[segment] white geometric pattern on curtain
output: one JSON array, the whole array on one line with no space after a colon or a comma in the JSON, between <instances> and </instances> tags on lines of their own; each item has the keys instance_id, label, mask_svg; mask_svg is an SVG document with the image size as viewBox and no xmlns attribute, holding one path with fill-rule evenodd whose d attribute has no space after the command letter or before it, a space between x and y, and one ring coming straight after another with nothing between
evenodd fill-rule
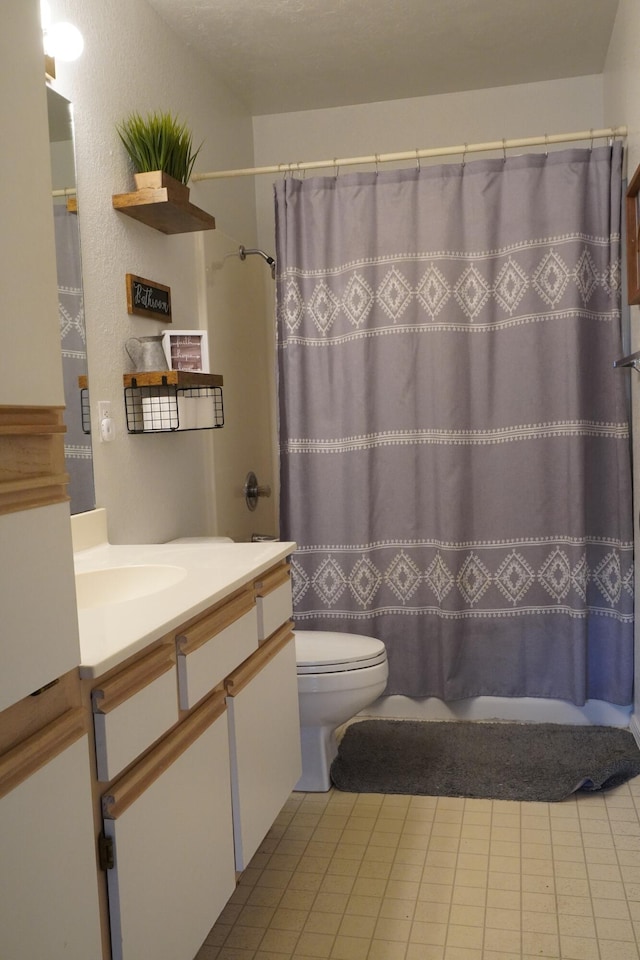
<instances>
[{"instance_id":1,"label":"white geometric pattern on curtain","mask_svg":"<svg viewBox=\"0 0 640 960\"><path fill-rule=\"evenodd\" d=\"M279 404L281 459L281 535L300 544L293 559L295 617L301 628L334 629L379 636L387 645L391 670L387 693L450 700L481 695L551 697L582 704L589 699L631 703L633 670L633 599L631 482L624 374L612 367L620 352L620 258L621 144L606 147L369 174L282 181L276 184Z\"/></svg>"}]
</instances>

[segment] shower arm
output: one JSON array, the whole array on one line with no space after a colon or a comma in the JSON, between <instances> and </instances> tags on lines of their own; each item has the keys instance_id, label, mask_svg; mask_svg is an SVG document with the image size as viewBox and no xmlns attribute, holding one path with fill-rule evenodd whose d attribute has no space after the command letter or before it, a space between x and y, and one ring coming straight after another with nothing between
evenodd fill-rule
<instances>
[{"instance_id":1,"label":"shower arm","mask_svg":"<svg viewBox=\"0 0 640 960\"><path fill-rule=\"evenodd\" d=\"M258 255L264 259L267 264L271 267L272 278L275 278L276 263L274 258L270 256L262 250L257 248L246 248L242 245L240 245L238 252L239 259L243 261L250 255Z\"/></svg>"}]
</instances>

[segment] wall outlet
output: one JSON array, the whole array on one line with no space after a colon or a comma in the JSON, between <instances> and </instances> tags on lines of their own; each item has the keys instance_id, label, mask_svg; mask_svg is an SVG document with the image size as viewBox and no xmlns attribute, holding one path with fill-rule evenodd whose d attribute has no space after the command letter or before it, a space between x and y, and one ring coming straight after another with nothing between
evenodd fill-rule
<instances>
[{"instance_id":1,"label":"wall outlet","mask_svg":"<svg viewBox=\"0 0 640 960\"><path fill-rule=\"evenodd\" d=\"M113 440L115 435L114 423L111 416L111 401L98 401L98 408L99 431L101 442L109 442Z\"/></svg>"}]
</instances>

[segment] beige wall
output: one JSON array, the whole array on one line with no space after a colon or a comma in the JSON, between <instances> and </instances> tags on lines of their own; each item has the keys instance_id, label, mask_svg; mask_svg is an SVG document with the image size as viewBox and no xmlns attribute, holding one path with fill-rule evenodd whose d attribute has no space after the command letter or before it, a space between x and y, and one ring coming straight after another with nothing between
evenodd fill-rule
<instances>
[{"instance_id":1,"label":"beige wall","mask_svg":"<svg viewBox=\"0 0 640 960\"><path fill-rule=\"evenodd\" d=\"M127 315L124 276L129 272L171 286L174 329L207 326L203 250L198 234L166 236L112 210L111 194L134 189L129 164L114 126L132 111L171 110L191 126L195 144L205 141L196 165L200 170L250 165L253 159L251 117L197 55L172 33L145 0L51 0L54 20L69 19L79 27L85 38L85 54L73 64L58 64L56 88L74 103L79 211L84 278L91 403L94 424L98 400L111 400L117 439L106 445L93 436L97 504L107 508L111 542L155 542L182 536L215 532L213 457L216 443L215 431L143 436L126 434L121 375L132 368L123 346L128 336L157 334L164 328L156 321ZM252 185L248 182L203 183L192 187L191 200L214 215L219 229L249 247L255 244L255 215ZM241 445L241 426L229 420L224 432ZM210 311L225 311L226 304L209 303ZM228 377L230 371L216 368L212 369Z\"/></svg>"},{"instance_id":2,"label":"beige wall","mask_svg":"<svg viewBox=\"0 0 640 960\"><path fill-rule=\"evenodd\" d=\"M256 165L291 161L369 155L424 148L564 132L601 126L603 113L602 78L597 75L571 79L328 109L255 117L253 121ZM256 199L260 245L273 247L274 235L271 176L256 177Z\"/></svg>"},{"instance_id":3,"label":"beige wall","mask_svg":"<svg viewBox=\"0 0 640 960\"><path fill-rule=\"evenodd\" d=\"M628 127L627 148L627 171L630 178L640 162L640 62L638 58L637 39L640 35L640 5L637 0L621 0L608 53L603 78L605 123L612 123L615 116ZM635 494L634 517L638 517L640 506L640 399L638 375L634 370L621 371L621 375L631 377L632 393L632 424L634 459L634 486ZM636 663L634 716L631 723L637 738L640 743L640 630L636 613ZM633 351L640 350L640 307L631 306L631 347ZM639 565L636 561L636 612L640 594ZM640 538L636 519L635 535L637 556L640 549Z\"/></svg>"},{"instance_id":4,"label":"beige wall","mask_svg":"<svg viewBox=\"0 0 640 960\"><path fill-rule=\"evenodd\" d=\"M265 320L265 303L273 301L275 289L270 270L261 258L252 255L241 261L238 256L238 242L218 230L202 234L206 273L206 297L213 366L224 371L224 406L226 427L215 434L215 466L214 475L216 516L214 526L217 533L235 540L249 540L253 533L273 535L277 533L275 517L276 497L259 498L255 511L249 511L245 502L243 490L247 472L254 471L260 484L274 487L271 441L270 405L269 326Z\"/></svg>"}]
</instances>

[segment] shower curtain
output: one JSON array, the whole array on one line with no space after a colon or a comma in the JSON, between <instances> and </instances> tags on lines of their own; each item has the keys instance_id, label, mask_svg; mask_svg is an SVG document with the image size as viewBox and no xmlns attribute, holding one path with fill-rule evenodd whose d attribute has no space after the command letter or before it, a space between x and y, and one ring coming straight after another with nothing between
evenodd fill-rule
<instances>
[{"instance_id":1,"label":"shower curtain","mask_svg":"<svg viewBox=\"0 0 640 960\"><path fill-rule=\"evenodd\" d=\"M87 373L87 359L79 233L77 215L68 211L65 204L54 204L54 219L58 288L58 308L63 366L64 391L66 400L64 419L67 430L65 437L65 462L69 477L70 508L73 514L90 510L95 507L91 439L83 432L78 377Z\"/></svg>"},{"instance_id":2,"label":"shower curtain","mask_svg":"<svg viewBox=\"0 0 640 960\"><path fill-rule=\"evenodd\" d=\"M627 705L632 700L633 638L631 479L624 371L612 367L620 352L620 282L621 145L394 171L283 181L276 184L279 430L281 455L281 536L299 543L292 564L297 627L338 630L380 637L387 645L390 667L387 693L452 700L483 695L558 698L580 704L591 698Z\"/></svg>"}]
</instances>

